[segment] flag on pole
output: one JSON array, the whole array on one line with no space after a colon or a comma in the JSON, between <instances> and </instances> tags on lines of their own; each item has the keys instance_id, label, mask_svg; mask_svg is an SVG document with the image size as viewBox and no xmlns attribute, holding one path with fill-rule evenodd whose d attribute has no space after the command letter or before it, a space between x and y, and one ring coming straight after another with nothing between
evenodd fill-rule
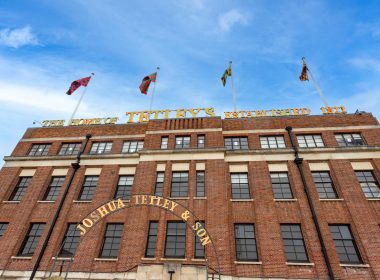
<instances>
[{"instance_id":1,"label":"flag on pole","mask_svg":"<svg viewBox=\"0 0 380 280\"><path fill-rule=\"evenodd\" d=\"M68 95L70 95L75 91L81 86L87 87L88 84L91 78L91 76L83 78L82 78L78 80L72 82L70 87L68 91L65 93Z\"/></svg>"},{"instance_id":2,"label":"flag on pole","mask_svg":"<svg viewBox=\"0 0 380 280\"><path fill-rule=\"evenodd\" d=\"M228 76L232 76L232 74L231 63L224 72L221 78L221 81L224 87L226 84L227 78Z\"/></svg>"},{"instance_id":3,"label":"flag on pole","mask_svg":"<svg viewBox=\"0 0 380 280\"><path fill-rule=\"evenodd\" d=\"M141 93L146 95L147 93L151 82L156 82L157 71L156 73L153 73L148 76L144 77L139 87L141 92Z\"/></svg>"},{"instance_id":4,"label":"flag on pole","mask_svg":"<svg viewBox=\"0 0 380 280\"><path fill-rule=\"evenodd\" d=\"M301 62L303 63L302 68L301 74L300 74L299 78L301 82L306 81L308 81L309 80L308 75L308 68L304 60Z\"/></svg>"}]
</instances>

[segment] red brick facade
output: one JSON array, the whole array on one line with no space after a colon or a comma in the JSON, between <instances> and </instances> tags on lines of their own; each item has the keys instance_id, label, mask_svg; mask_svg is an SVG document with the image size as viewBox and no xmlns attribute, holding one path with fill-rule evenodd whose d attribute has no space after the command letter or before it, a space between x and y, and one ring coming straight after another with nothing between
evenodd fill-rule
<instances>
[{"instance_id":1,"label":"red brick facade","mask_svg":"<svg viewBox=\"0 0 380 280\"><path fill-rule=\"evenodd\" d=\"M322 116L272 117L241 119L204 118L156 120L143 124L98 125L75 127L29 128L10 156L5 158L5 164L0 173L0 223L8 223L8 227L0 240L0 275L11 275L11 271L32 271L51 222L73 169L69 162L75 162L75 156L57 156L62 143L83 142L87 133L93 135L82 156L82 163L74 178L38 270L49 271L53 257L57 254L68 223L77 223L98 206L113 198L121 166L135 167L132 194L154 194L157 164L165 164L164 197L170 197L172 165L176 163L189 163L188 198L178 200L204 221L216 248L223 275L253 278L277 278L328 279L328 271L299 171L294 161L294 153L286 127L291 126L295 135L319 134L323 137L324 148L300 148L300 154L307 184L335 279L380 279L380 200L366 198L355 174L352 162L369 164L374 175L380 181L380 127L378 121L370 114L356 114ZM136 271L139 264L164 264L166 221L179 220L176 216L154 207L140 207L122 210L103 219L82 239L74 257L70 270L80 272L117 272ZM362 264L342 265L337 254L328 224L349 224L363 262ZM286 261L280 224L300 224L308 256L309 262L296 264ZM254 224L259 261L243 263L236 260L234 223ZM117 262L98 259L106 223L124 223L124 229ZM339 200L319 200L308 163L327 163ZM275 163L286 165L294 200L274 200L268 166ZM231 194L230 165L243 165L247 167L251 200L233 202ZM31 258L16 257L30 225L35 222L46 224L36 250ZM91 203L75 202L82 186L86 169L96 167L102 169ZM51 179L52 170L65 167L69 169L57 200L51 203L41 202ZM9 197L17 184L22 170L36 170L21 202L9 202ZM144 257L149 221L159 221L155 258L150 260ZM360 133L366 144L358 147L339 147L334 133ZM287 149L262 150L260 143L260 136L283 135ZM205 163L205 177L206 199L195 199L197 163ZM206 261L194 261L194 234L187 228L186 241L186 260L179 261L184 265L204 265ZM224 146L224 137L248 137L249 150L227 151ZM144 149L138 153L128 154L120 153L125 140L144 140ZM106 155L89 155L92 142L113 142L111 153ZM32 145L38 143L50 143L51 147L47 156L34 157L28 155ZM191 136L191 149L175 150L175 136ZM208 265L217 269L215 256L210 245L206 250ZM205 149L197 149L197 135L205 135ZM169 137L168 150L159 150L162 136Z\"/></svg>"}]
</instances>

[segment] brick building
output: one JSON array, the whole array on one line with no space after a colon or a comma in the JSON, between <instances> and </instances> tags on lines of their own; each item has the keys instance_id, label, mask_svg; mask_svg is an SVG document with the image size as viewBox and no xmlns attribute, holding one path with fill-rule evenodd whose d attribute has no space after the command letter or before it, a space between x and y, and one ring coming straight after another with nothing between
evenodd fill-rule
<instances>
[{"instance_id":1,"label":"brick building","mask_svg":"<svg viewBox=\"0 0 380 280\"><path fill-rule=\"evenodd\" d=\"M219 279L216 271L220 270L223 279L380 279L380 125L371 114L361 114L223 119L217 117L153 120L146 123L29 128L6 161L0 172L0 279L28 279L33 269L37 270L36 279L49 277L50 271L69 270L68 279L208 279ZM82 239L75 225L102 204L118 197L126 203L133 195L148 194L170 198L195 213L210 235L212 242L204 247L191 229L178 216L157 207L130 207L109 215L99 221Z\"/></svg>"}]
</instances>

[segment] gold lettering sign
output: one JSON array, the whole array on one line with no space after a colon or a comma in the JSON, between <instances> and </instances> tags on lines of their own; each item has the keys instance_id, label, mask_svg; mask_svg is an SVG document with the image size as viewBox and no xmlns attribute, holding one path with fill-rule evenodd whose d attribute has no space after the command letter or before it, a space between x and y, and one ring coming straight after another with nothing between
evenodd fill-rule
<instances>
[{"instance_id":1,"label":"gold lettering sign","mask_svg":"<svg viewBox=\"0 0 380 280\"><path fill-rule=\"evenodd\" d=\"M208 232L200 222L195 222L197 219L188 209L181 205L170 199L158 196L141 194L142 195L132 195L130 201L124 201L120 198L108 202L98 207L83 219L77 226L81 236L86 235L89 230L98 222L102 219L116 211L129 207L146 205L147 206L159 207L174 214L188 224L198 237L202 245L205 246L211 242Z\"/></svg>"},{"instance_id":2,"label":"gold lettering sign","mask_svg":"<svg viewBox=\"0 0 380 280\"><path fill-rule=\"evenodd\" d=\"M322 112L324 115L329 114L346 114L347 112L344 106L334 106L332 107L322 107L320 108Z\"/></svg>"},{"instance_id":3,"label":"gold lettering sign","mask_svg":"<svg viewBox=\"0 0 380 280\"><path fill-rule=\"evenodd\" d=\"M291 108L287 109L282 109L260 110L246 111L228 112L224 112L224 118L228 119L233 118L248 118L267 117L288 116L310 115L311 111L310 109L306 108Z\"/></svg>"}]
</instances>

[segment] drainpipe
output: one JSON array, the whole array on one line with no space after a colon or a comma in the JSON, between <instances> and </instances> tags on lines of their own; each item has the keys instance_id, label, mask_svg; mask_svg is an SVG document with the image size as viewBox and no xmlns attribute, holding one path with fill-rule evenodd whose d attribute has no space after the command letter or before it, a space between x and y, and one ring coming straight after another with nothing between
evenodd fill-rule
<instances>
[{"instance_id":1,"label":"drainpipe","mask_svg":"<svg viewBox=\"0 0 380 280\"><path fill-rule=\"evenodd\" d=\"M33 280L41 261L51 236L56 223L58 219L64 203L74 178L77 171L80 167L80 158L84 151L89 141L89 140L92 136L91 134L87 134L86 139L83 146L81 150L77 155L76 160L76 162L71 164L73 171L66 186L64 193L61 199L58 207L53 218L48 232L38 256L35 264L34 265L32 273L29 279L29 280Z\"/></svg>"},{"instance_id":2,"label":"drainpipe","mask_svg":"<svg viewBox=\"0 0 380 280\"><path fill-rule=\"evenodd\" d=\"M300 174L304 189L307 199L309 207L311 211L313 221L317 231L318 237L320 242L323 255L328 270L328 274L331 279L335 279L334 275L329 258L327 252L326 247L322 235L320 227L312 200L310 196L309 189L306 181L305 174L303 168L303 158L299 158L299 151L297 146L295 143L295 136L292 130L292 126L288 126L284 129L286 129L290 138L291 144L294 150L295 159L294 161L296 164Z\"/></svg>"}]
</instances>

